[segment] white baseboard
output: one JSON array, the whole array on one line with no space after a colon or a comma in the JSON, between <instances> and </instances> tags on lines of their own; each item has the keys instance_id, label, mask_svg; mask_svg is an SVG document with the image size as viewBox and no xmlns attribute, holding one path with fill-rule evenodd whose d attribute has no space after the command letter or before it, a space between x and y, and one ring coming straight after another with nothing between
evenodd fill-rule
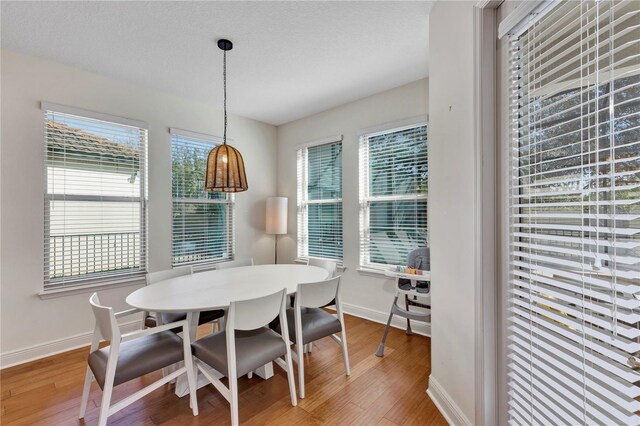
<instances>
[{"instance_id":1,"label":"white baseboard","mask_svg":"<svg viewBox=\"0 0 640 426\"><path fill-rule=\"evenodd\" d=\"M93 332L87 332L64 338L55 340L0 354L0 369L3 369L43 358L65 352L85 346L90 345ZM134 331L140 328L141 324L141 319L121 324L121 329L122 333Z\"/></svg>"},{"instance_id":2,"label":"white baseboard","mask_svg":"<svg viewBox=\"0 0 640 426\"><path fill-rule=\"evenodd\" d=\"M429 380L429 386L427 390L428 395L434 403L448 423L453 426L472 425L472 423L466 417L460 409L442 387L431 374Z\"/></svg>"},{"instance_id":3,"label":"white baseboard","mask_svg":"<svg viewBox=\"0 0 640 426\"><path fill-rule=\"evenodd\" d=\"M379 323L386 324L389 316L389 312L383 312L347 303L342 303L342 306L345 313ZM416 334L422 335L430 337L431 333L431 325L416 321L412 321L411 324L412 331ZM406 319L398 316L394 315L391 326L402 330L406 329Z\"/></svg>"}]
</instances>

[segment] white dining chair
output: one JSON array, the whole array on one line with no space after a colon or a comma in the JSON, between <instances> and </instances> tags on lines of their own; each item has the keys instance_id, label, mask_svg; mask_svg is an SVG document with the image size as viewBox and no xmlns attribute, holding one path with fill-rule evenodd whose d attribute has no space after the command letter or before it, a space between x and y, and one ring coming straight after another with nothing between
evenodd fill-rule
<instances>
[{"instance_id":1,"label":"white dining chair","mask_svg":"<svg viewBox=\"0 0 640 426\"><path fill-rule=\"evenodd\" d=\"M238 425L239 421L237 379L273 361L286 371L288 378L291 402L293 406L297 406L293 368L288 331L286 324L286 290L284 289L273 294L255 299L231 302L228 312L225 331L202 338L192 344L196 367L207 379L230 403L232 425ZM280 335L266 326L277 316L284 325ZM209 373L207 364L228 378L228 388L218 379ZM281 358L284 354L285 360Z\"/></svg>"},{"instance_id":2,"label":"white dining chair","mask_svg":"<svg viewBox=\"0 0 640 426\"><path fill-rule=\"evenodd\" d=\"M161 281L182 276L194 274L191 266L184 267L180 267L154 272L146 273L146 285L151 285ZM144 311L143 314L143 328L153 327L164 322L168 323L181 320L186 318L186 313L176 313L175 315L171 313L165 313L162 318L158 322L158 314Z\"/></svg>"},{"instance_id":3,"label":"white dining chair","mask_svg":"<svg viewBox=\"0 0 640 426\"><path fill-rule=\"evenodd\" d=\"M219 270L239 267L248 266L253 266L254 264L253 258L248 258L250 259L243 259L224 262L216 264L216 269Z\"/></svg>"},{"instance_id":4,"label":"white dining chair","mask_svg":"<svg viewBox=\"0 0 640 426\"><path fill-rule=\"evenodd\" d=\"M143 328L154 327L160 324L176 322L187 318L187 312L175 312L155 313L151 314L145 311L143 314L144 323ZM178 267L171 269L154 272L146 274L146 281L147 285L152 285L159 282L170 279L193 274L193 269L190 265L185 267ZM200 325L214 322L220 326L220 321L225 315L225 311L221 309L200 312L198 321L198 325Z\"/></svg>"},{"instance_id":5,"label":"white dining chair","mask_svg":"<svg viewBox=\"0 0 640 426\"><path fill-rule=\"evenodd\" d=\"M340 275L324 281L298 284L294 307L287 310L287 322L291 338L296 345L296 350L293 354L298 366L298 377L299 381L298 392L300 398L305 398L304 373L304 346L325 337L330 337L341 346L346 375L350 376L350 370L348 352L346 331L340 298ZM335 316L320 308L335 299L336 312ZM342 333L339 338L336 333Z\"/></svg>"},{"instance_id":6,"label":"white dining chair","mask_svg":"<svg viewBox=\"0 0 640 426\"><path fill-rule=\"evenodd\" d=\"M94 292L89 301L96 320L90 351L81 402L79 418L84 419L92 380L96 380L103 393L101 402L98 425L106 425L108 417L183 374L187 375L190 394L190 403L194 417L198 414L196 394L196 384L188 330L186 320L176 322L123 334L118 327L117 318L139 313L139 309L130 309L122 312L114 313L113 308L101 305L98 295ZM184 365L140 390L111 405L112 390L115 386L175 364L184 361ZM109 341L109 346L99 349L99 343L101 339ZM180 328L183 333L182 339L170 329Z\"/></svg>"},{"instance_id":7,"label":"white dining chair","mask_svg":"<svg viewBox=\"0 0 640 426\"><path fill-rule=\"evenodd\" d=\"M320 267L324 269L329 273L328 278L334 277L337 269L337 262L332 260L319 258L309 257L306 263L310 266L315 266Z\"/></svg>"},{"instance_id":8,"label":"white dining chair","mask_svg":"<svg viewBox=\"0 0 640 426\"><path fill-rule=\"evenodd\" d=\"M314 266L322 268L326 270L329 274L327 278L332 278L335 276L337 269L337 262L333 260L311 257L309 257L307 261L307 266ZM311 353L313 349L313 343L308 343L310 344L305 345L304 352L307 353ZM331 300L326 306L331 306L335 305L335 300Z\"/></svg>"}]
</instances>

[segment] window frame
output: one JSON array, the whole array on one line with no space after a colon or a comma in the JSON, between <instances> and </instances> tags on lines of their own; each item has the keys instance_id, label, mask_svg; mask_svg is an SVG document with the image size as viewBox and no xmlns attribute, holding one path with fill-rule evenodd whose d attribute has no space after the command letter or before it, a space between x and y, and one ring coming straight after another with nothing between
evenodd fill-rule
<instances>
[{"instance_id":1,"label":"window frame","mask_svg":"<svg viewBox=\"0 0 640 426\"><path fill-rule=\"evenodd\" d=\"M146 122L54 103L42 101L39 106L43 114L43 142L44 153L42 165L43 175L43 282L42 290L37 294L43 298L54 297L58 294L73 293L87 289L95 289L105 287L117 287L142 280L146 274L148 269L148 168L148 137L149 127ZM115 196L77 195L58 195L49 193L48 164L47 153L49 143L47 139L46 126L47 117L50 113L74 116L83 119L102 121L110 124L135 128L142 132L142 145L140 149L140 195L136 197ZM58 280L50 280L50 242L51 238L50 231L51 227L50 202L57 200L87 201L128 202L138 202L140 206L140 254L138 270L127 273L106 273L95 276L88 276Z\"/></svg>"},{"instance_id":2,"label":"window frame","mask_svg":"<svg viewBox=\"0 0 640 426\"><path fill-rule=\"evenodd\" d=\"M197 270L210 269L219 263L231 261L235 260L235 196L231 193L223 193L225 199L190 198L186 197L176 198L173 194L173 171L171 171L171 260L172 268L184 266L191 266ZM231 222L226 224L225 228L228 233L230 240L228 246L230 249L230 254L228 258L219 258L202 260L179 262L175 261L176 257L174 251L174 223L173 218L175 203L214 204L224 204L229 206L229 217L226 219ZM203 144L209 144L212 150L216 146L220 145L224 142L223 138L211 135L175 128L170 128L170 165L173 169L173 152L174 138L183 138L194 139ZM227 143L233 143L233 140L227 138Z\"/></svg>"},{"instance_id":3,"label":"window frame","mask_svg":"<svg viewBox=\"0 0 640 426\"><path fill-rule=\"evenodd\" d=\"M339 268L343 268L344 256L344 220L343 197L331 199L308 200L308 148L337 143L343 144L343 135L339 134L305 143L296 146L296 192L297 196L296 209L297 236L296 249L296 261L301 262L307 262L310 257L315 258L336 261ZM309 256L308 252L309 248L308 233L308 217L309 205L329 204L340 204L343 210L341 219L343 248L342 257L338 259L329 257ZM341 155L341 162L340 167L343 171L343 158ZM344 188L344 181L343 179L341 191L343 192ZM302 176L302 180L298 179Z\"/></svg>"},{"instance_id":4,"label":"window frame","mask_svg":"<svg viewBox=\"0 0 640 426\"><path fill-rule=\"evenodd\" d=\"M370 251L365 249L365 241L371 242L369 229L371 206L371 202L416 201L426 201L428 207L428 189L426 194L413 194L374 196L369 195L369 189L370 169L369 164L365 164L364 149L368 149L368 139L377 136L416 128L428 125L428 116L420 116L397 122L385 124L358 131L359 142L358 147L359 201L359 239L358 243L359 253L359 271L365 273L382 273L393 265L371 262L369 256ZM428 222L427 224L427 236L428 234ZM428 137L427 139L427 150L428 148Z\"/></svg>"}]
</instances>

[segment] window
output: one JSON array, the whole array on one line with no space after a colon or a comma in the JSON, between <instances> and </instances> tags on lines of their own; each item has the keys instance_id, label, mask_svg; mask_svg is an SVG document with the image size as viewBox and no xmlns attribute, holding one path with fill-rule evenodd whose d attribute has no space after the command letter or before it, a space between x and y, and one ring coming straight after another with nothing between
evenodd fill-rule
<instances>
[{"instance_id":1,"label":"window","mask_svg":"<svg viewBox=\"0 0 640 426\"><path fill-rule=\"evenodd\" d=\"M298 149L297 154L297 199L298 239L297 256L301 259L312 257L341 260L343 255L342 184L342 136Z\"/></svg>"},{"instance_id":2,"label":"window","mask_svg":"<svg viewBox=\"0 0 640 426\"><path fill-rule=\"evenodd\" d=\"M386 265L405 265L409 251L428 244L427 225L427 202L428 184L427 129L426 123L384 131L364 134L360 138L359 154L360 186L360 267L367 269L379 269L389 267Z\"/></svg>"},{"instance_id":3,"label":"window","mask_svg":"<svg viewBox=\"0 0 640 426\"><path fill-rule=\"evenodd\" d=\"M43 104L45 132L45 169L46 188L44 204L45 217L44 232L44 285L47 290L94 281L129 278L146 272L146 155L147 131L144 124L109 116L81 111L50 104Z\"/></svg>"},{"instance_id":4,"label":"window","mask_svg":"<svg viewBox=\"0 0 640 426\"><path fill-rule=\"evenodd\" d=\"M175 129L171 129L172 151L172 262L173 266L188 264L228 261L233 259L234 253L233 208L234 204L233 195L215 192L205 191L204 187L207 157L210 151L220 140L214 137Z\"/></svg>"},{"instance_id":5,"label":"window","mask_svg":"<svg viewBox=\"0 0 640 426\"><path fill-rule=\"evenodd\" d=\"M640 372L636 366L640 345L640 196L640 79L639 40L640 8L639 2L584 1L560 2L529 18L522 34L511 37L511 118L512 128L509 227L509 269L507 323L507 382L509 422L513 424L639 424Z\"/></svg>"}]
</instances>

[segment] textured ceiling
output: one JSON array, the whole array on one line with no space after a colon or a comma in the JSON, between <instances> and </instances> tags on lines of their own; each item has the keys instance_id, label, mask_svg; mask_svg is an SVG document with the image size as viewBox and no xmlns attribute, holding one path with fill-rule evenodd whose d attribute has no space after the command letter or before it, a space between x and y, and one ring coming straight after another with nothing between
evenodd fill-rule
<instances>
[{"instance_id":1,"label":"textured ceiling","mask_svg":"<svg viewBox=\"0 0 640 426\"><path fill-rule=\"evenodd\" d=\"M222 54L215 44L217 38L225 37L234 41L234 48L228 55L228 107L230 112L277 125L419 79L427 76L428 12L432 3L387 1L373 2L321 2L309 1L287 2L133 2L48 2L1 1L1 37L2 47L46 58L119 79L222 107Z\"/></svg>"}]
</instances>

